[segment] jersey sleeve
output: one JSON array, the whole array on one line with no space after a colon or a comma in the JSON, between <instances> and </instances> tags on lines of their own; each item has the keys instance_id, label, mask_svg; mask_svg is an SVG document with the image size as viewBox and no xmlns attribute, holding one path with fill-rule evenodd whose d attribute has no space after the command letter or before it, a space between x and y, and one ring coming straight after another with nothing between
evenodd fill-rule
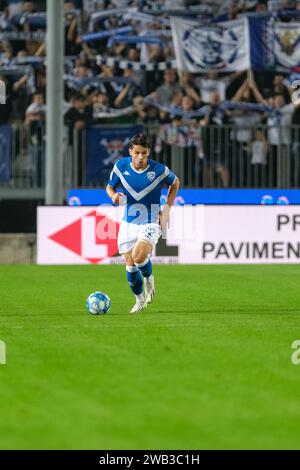
<instances>
[{"instance_id":1,"label":"jersey sleeve","mask_svg":"<svg viewBox=\"0 0 300 470\"><path fill-rule=\"evenodd\" d=\"M120 183L120 179L117 173L118 173L118 169L116 164L115 164L112 171L110 175L109 181L108 181L107 185L112 187L112 188L116 189L117 187Z\"/></svg>"},{"instance_id":2,"label":"jersey sleeve","mask_svg":"<svg viewBox=\"0 0 300 470\"><path fill-rule=\"evenodd\" d=\"M176 179L176 175L167 167L166 166L166 170L167 176L165 178L163 182L169 186L173 185Z\"/></svg>"}]
</instances>

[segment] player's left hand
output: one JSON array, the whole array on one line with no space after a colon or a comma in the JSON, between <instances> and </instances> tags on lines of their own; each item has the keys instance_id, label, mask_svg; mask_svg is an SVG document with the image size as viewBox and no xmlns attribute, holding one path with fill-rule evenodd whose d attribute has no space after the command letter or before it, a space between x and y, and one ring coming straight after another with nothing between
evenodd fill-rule
<instances>
[{"instance_id":1,"label":"player's left hand","mask_svg":"<svg viewBox=\"0 0 300 470\"><path fill-rule=\"evenodd\" d=\"M161 228L163 232L167 230L168 227L169 229L170 215L170 209L169 205L166 204L163 208L163 209L160 215L160 222Z\"/></svg>"}]
</instances>

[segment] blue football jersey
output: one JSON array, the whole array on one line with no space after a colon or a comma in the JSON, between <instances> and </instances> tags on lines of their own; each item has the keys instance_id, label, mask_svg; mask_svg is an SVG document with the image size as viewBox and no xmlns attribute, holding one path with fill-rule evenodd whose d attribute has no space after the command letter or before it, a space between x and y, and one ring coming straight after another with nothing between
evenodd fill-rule
<instances>
[{"instance_id":1,"label":"blue football jersey","mask_svg":"<svg viewBox=\"0 0 300 470\"><path fill-rule=\"evenodd\" d=\"M133 168L131 157L126 157L116 162L110 176L108 185L115 189L120 186L127 199L123 219L129 223L142 224L157 222L160 209L160 202L162 184L173 185L176 179L176 175L172 172L164 165L153 160L149 159L147 168L142 171L138 171Z\"/></svg>"}]
</instances>

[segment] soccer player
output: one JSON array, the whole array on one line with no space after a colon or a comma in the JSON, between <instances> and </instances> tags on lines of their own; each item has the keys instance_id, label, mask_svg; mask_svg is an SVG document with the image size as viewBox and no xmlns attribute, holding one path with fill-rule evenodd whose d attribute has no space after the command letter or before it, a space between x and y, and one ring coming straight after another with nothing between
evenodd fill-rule
<instances>
[{"instance_id":1,"label":"soccer player","mask_svg":"<svg viewBox=\"0 0 300 470\"><path fill-rule=\"evenodd\" d=\"M151 146L147 137L143 134L137 134L131 138L129 148L129 156L117 161L111 173L106 190L108 195L116 205L124 203L125 207L123 219L121 223L118 238L119 253L125 256L127 279L130 287L136 298L136 302L130 313L139 313L153 300L155 293L154 278L152 272L152 264L150 256L162 233L168 227L170 210L179 188L179 181L175 174L164 165L149 159ZM166 203L161 212L160 205L161 188L164 183L169 186ZM118 186L122 187L122 192L115 192Z\"/></svg>"}]
</instances>

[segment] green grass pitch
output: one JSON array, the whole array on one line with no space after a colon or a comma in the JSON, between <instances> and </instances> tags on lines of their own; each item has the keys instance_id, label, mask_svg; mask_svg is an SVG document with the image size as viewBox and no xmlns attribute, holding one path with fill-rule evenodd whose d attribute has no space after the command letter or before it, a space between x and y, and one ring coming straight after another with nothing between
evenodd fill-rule
<instances>
[{"instance_id":1,"label":"green grass pitch","mask_svg":"<svg viewBox=\"0 0 300 470\"><path fill-rule=\"evenodd\" d=\"M66 267L0 266L0 340L5 341L7 349L7 365L0 365L0 449L275 449L300 448L300 366L291 364L292 342L300 337L300 266L155 266L157 293L156 301L142 314L135 316L128 313L134 301L126 282L124 266L74 266ZM106 316L94 317L85 312L85 298L94 290L102 290L112 297L112 311Z\"/></svg>"}]
</instances>

